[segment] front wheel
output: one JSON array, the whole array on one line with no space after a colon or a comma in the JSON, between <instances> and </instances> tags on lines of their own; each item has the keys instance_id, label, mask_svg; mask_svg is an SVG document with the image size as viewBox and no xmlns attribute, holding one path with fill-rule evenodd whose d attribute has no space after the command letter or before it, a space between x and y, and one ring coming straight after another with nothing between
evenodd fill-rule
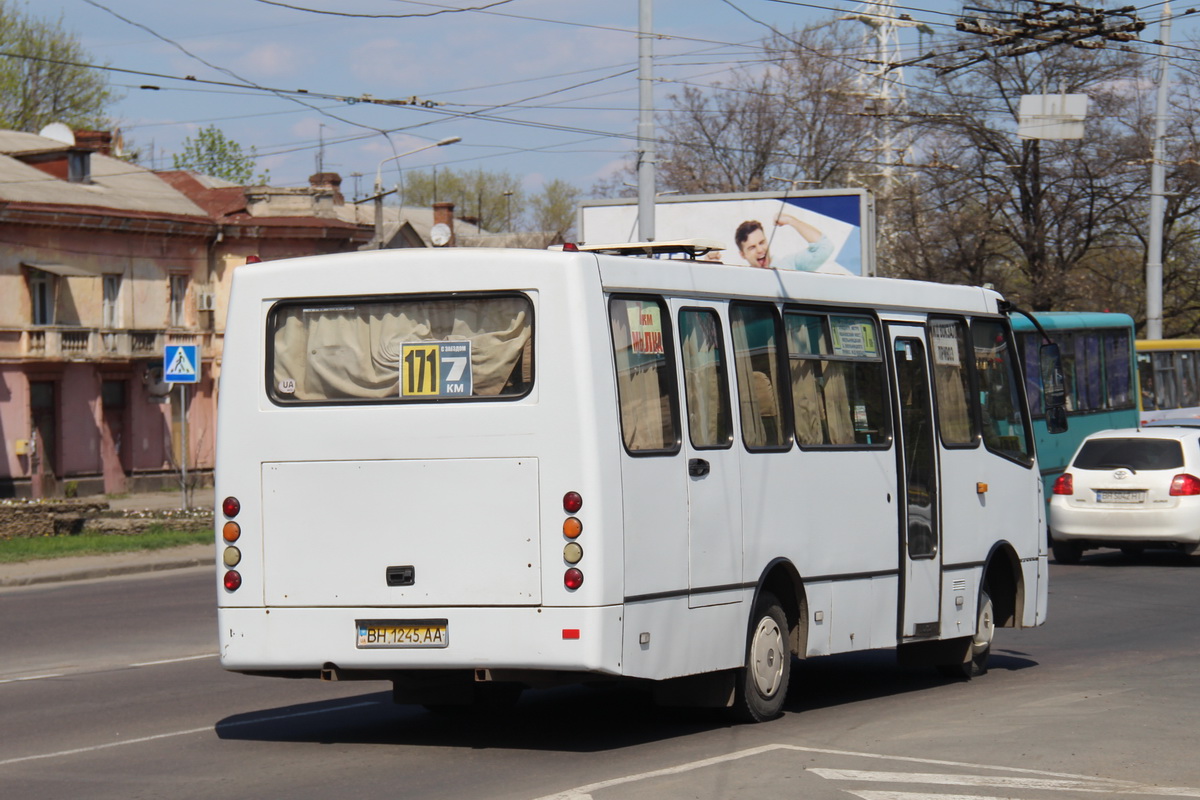
<instances>
[{"instance_id":1,"label":"front wheel","mask_svg":"<svg viewBox=\"0 0 1200 800\"><path fill-rule=\"evenodd\" d=\"M782 712L790 677L791 655L788 645L787 619L777 599L769 592L761 592L757 600L748 637L746 665L738 670L735 701L732 711L735 718L744 722L762 722L776 717Z\"/></svg>"}]
</instances>

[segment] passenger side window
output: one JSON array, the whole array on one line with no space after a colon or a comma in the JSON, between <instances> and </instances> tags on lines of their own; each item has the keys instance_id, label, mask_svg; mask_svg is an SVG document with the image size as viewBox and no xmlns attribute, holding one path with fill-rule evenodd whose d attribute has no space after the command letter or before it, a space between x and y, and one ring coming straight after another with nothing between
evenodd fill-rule
<instances>
[{"instance_id":1,"label":"passenger side window","mask_svg":"<svg viewBox=\"0 0 1200 800\"><path fill-rule=\"evenodd\" d=\"M802 446L887 446L890 439L884 395L884 364L873 319L865 316L791 312L784 314L796 438Z\"/></svg>"},{"instance_id":2,"label":"passenger side window","mask_svg":"<svg viewBox=\"0 0 1200 800\"><path fill-rule=\"evenodd\" d=\"M774 306L767 304L736 304L731 306L730 314L743 440L747 448L753 450L786 450L792 445L782 388L778 357L778 316Z\"/></svg>"},{"instance_id":3,"label":"passenger side window","mask_svg":"<svg viewBox=\"0 0 1200 800\"><path fill-rule=\"evenodd\" d=\"M730 403L719 316L711 309L685 309L680 311L678 319L681 353L684 372L684 393L686 398L689 436L693 447L700 449L729 447L732 443L732 427Z\"/></svg>"},{"instance_id":4,"label":"passenger side window","mask_svg":"<svg viewBox=\"0 0 1200 800\"><path fill-rule=\"evenodd\" d=\"M958 320L940 320L931 320L929 328L930 345L932 353L935 392L937 399L938 428L944 445L974 446L978 441L977 421L971 411L968 369L970 361L965 322Z\"/></svg>"},{"instance_id":5,"label":"passenger side window","mask_svg":"<svg viewBox=\"0 0 1200 800\"><path fill-rule=\"evenodd\" d=\"M1028 434L1020 400L1015 365L1016 359L1003 323L986 320L976 320L971 327L980 404L982 413L982 432L985 445L992 451L1025 464L1032 463Z\"/></svg>"},{"instance_id":6,"label":"passenger side window","mask_svg":"<svg viewBox=\"0 0 1200 800\"><path fill-rule=\"evenodd\" d=\"M669 327L669 317L661 300L650 298L613 298L610 303L610 318L623 441L630 454L657 454L678 452L680 446L679 423L676 401L675 374Z\"/></svg>"}]
</instances>

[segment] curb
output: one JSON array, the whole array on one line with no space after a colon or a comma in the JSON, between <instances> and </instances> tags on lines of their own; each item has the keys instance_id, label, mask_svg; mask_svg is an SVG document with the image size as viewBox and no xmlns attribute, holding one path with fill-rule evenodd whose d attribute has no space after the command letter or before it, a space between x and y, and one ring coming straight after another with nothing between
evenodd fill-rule
<instances>
[{"instance_id":1,"label":"curb","mask_svg":"<svg viewBox=\"0 0 1200 800\"><path fill-rule=\"evenodd\" d=\"M211 545L200 545L187 548L185 553L171 551L107 556L96 556L73 559L55 559L32 562L23 562L0 568L5 571L0 577L0 588L18 587L42 584L78 581L198 567L216 567Z\"/></svg>"}]
</instances>

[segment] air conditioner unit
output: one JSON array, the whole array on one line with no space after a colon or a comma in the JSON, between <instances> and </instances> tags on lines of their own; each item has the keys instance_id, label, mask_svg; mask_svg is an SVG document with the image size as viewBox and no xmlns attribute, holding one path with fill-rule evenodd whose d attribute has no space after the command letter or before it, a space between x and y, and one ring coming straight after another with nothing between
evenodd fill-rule
<instances>
[{"instance_id":1,"label":"air conditioner unit","mask_svg":"<svg viewBox=\"0 0 1200 800\"><path fill-rule=\"evenodd\" d=\"M197 311L215 311L216 308L215 293L211 292L203 291L197 293Z\"/></svg>"}]
</instances>

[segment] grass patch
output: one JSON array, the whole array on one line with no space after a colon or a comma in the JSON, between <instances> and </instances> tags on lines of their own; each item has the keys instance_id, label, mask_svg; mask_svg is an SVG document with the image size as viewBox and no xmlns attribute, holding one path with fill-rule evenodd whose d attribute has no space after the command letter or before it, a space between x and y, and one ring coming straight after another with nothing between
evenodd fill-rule
<instances>
[{"instance_id":1,"label":"grass patch","mask_svg":"<svg viewBox=\"0 0 1200 800\"><path fill-rule=\"evenodd\" d=\"M132 535L112 535L89 533L71 536L19 538L0 540L0 563L8 563L67 557L109 554L147 550L158 550L196 544L213 543L213 533L209 531L178 531L159 526L153 526L143 533Z\"/></svg>"}]
</instances>

